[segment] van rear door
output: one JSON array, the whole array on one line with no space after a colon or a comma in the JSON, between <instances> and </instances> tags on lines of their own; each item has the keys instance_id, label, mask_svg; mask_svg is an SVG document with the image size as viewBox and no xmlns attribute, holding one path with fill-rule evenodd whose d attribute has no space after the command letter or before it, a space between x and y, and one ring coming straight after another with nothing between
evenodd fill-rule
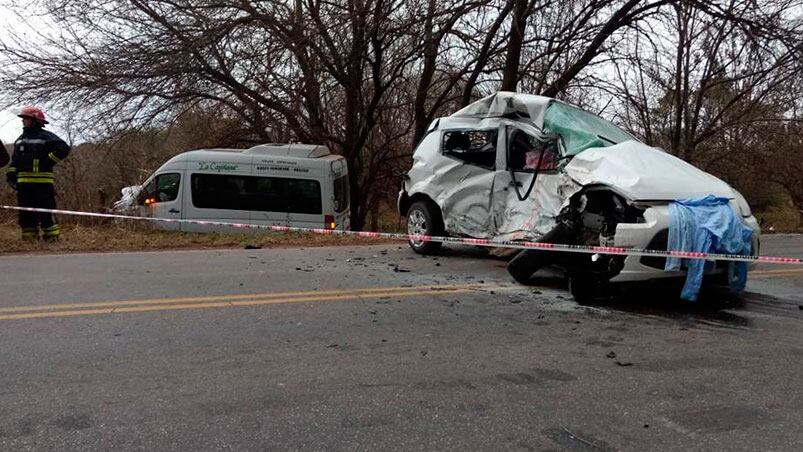
<instances>
[{"instance_id":1,"label":"van rear door","mask_svg":"<svg viewBox=\"0 0 803 452\"><path fill-rule=\"evenodd\" d=\"M332 162L332 188L333 210L337 229L346 230L350 230L350 183L345 159L341 158Z\"/></svg>"}]
</instances>

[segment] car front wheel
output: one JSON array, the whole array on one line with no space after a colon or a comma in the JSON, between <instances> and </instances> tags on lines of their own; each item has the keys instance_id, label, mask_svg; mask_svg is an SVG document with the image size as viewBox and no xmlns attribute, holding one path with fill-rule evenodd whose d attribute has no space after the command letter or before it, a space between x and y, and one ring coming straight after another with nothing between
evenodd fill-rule
<instances>
[{"instance_id":1,"label":"car front wheel","mask_svg":"<svg viewBox=\"0 0 803 452\"><path fill-rule=\"evenodd\" d=\"M417 201L409 209L407 213L407 233L410 235L442 236L444 234L442 221L436 207L431 203L423 201ZM417 240L410 239L408 242L413 251L419 254L430 254L436 251L441 247L442 243L440 242Z\"/></svg>"}]
</instances>

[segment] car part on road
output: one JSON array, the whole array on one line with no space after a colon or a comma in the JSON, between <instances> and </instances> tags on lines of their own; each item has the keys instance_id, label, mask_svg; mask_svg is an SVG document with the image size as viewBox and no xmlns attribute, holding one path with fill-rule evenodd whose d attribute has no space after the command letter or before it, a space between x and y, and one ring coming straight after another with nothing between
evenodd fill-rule
<instances>
[{"instance_id":1,"label":"car part on road","mask_svg":"<svg viewBox=\"0 0 803 452\"><path fill-rule=\"evenodd\" d=\"M609 191L598 189L589 189L575 196L557 219L557 226L543 237L543 242L576 245L606 246L612 242L618 223L637 223L643 220L640 209L630 206L619 196ZM590 255L576 255L551 253L540 250L523 250L508 265L508 271L517 282L527 284L535 272L544 267L551 265L558 265L567 269L570 275L570 290L577 302L587 302L606 294L609 281L619 273L624 266L624 257L600 254Z\"/></svg>"},{"instance_id":2,"label":"car part on road","mask_svg":"<svg viewBox=\"0 0 803 452\"><path fill-rule=\"evenodd\" d=\"M432 236L439 236L443 235L443 222L441 218L440 211L434 203L423 201L417 201L411 205L407 213L407 231L409 235ZM409 240L408 242L413 251L423 255L430 254L440 249L442 243L422 240Z\"/></svg>"},{"instance_id":3,"label":"car part on road","mask_svg":"<svg viewBox=\"0 0 803 452\"><path fill-rule=\"evenodd\" d=\"M507 267L508 271L515 280L520 283L525 284L529 283L533 274L544 267L551 265L565 265L570 264L572 260L576 260L579 257L567 254L559 255L548 251L538 250L522 250L509 262ZM577 235L576 226L576 222L559 220L557 227L545 235L541 241L548 243L576 244L575 236Z\"/></svg>"}]
</instances>

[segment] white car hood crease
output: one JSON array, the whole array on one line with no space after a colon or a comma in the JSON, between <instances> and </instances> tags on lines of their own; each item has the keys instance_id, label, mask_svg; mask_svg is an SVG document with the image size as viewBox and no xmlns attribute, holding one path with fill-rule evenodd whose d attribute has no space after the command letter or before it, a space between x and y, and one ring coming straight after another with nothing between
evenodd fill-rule
<instances>
[{"instance_id":1,"label":"white car hood crease","mask_svg":"<svg viewBox=\"0 0 803 452\"><path fill-rule=\"evenodd\" d=\"M712 195L730 198L734 197L733 191L728 184L712 175L703 171L684 161L661 150L635 141L628 141L608 147L588 149L575 156L565 168L566 174L582 186L604 185L609 187L632 201L670 201Z\"/></svg>"}]
</instances>

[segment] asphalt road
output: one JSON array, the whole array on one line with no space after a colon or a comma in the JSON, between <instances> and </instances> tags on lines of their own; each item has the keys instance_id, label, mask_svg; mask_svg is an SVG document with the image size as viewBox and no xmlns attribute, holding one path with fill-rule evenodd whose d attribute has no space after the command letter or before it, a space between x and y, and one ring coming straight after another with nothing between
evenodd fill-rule
<instances>
[{"instance_id":1,"label":"asphalt road","mask_svg":"<svg viewBox=\"0 0 803 452\"><path fill-rule=\"evenodd\" d=\"M513 284L503 262L471 249L454 250L436 258L416 256L404 246L384 245L370 247L21 256L0 256L0 449L5 450L610 450L803 450L803 328L803 267L761 266L752 274L747 293L734 302L712 294L706 302L691 304L675 300L671 292L645 289L594 307L576 306L558 280L544 277L540 288ZM803 256L803 236L765 236L762 253Z\"/></svg>"}]
</instances>

